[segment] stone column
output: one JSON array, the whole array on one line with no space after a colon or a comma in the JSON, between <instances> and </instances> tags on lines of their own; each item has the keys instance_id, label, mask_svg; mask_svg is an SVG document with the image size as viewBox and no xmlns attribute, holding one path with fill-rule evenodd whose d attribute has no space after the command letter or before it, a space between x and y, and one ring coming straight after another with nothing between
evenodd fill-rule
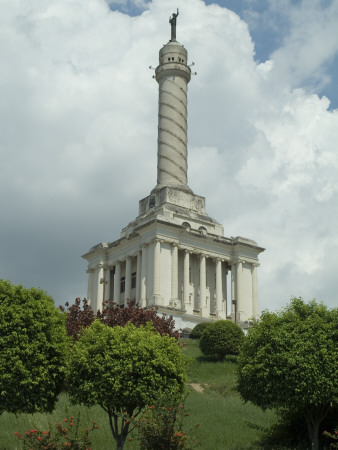
<instances>
[{"instance_id":1,"label":"stone column","mask_svg":"<svg viewBox=\"0 0 338 450\"><path fill-rule=\"evenodd\" d=\"M224 318L223 301L223 296L222 275L222 262L218 257L216 260L216 268L215 266L216 274L216 310L217 318Z\"/></svg>"},{"instance_id":2,"label":"stone column","mask_svg":"<svg viewBox=\"0 0 338 450\"><path fill-rule=\"evenodd\" d=\"M203 318L204 317L209 317L209 311L210 305L211 304L207 305L206 292L206 259L204 254L201 254L200 257L200 312Z\"/></svg>"},{"instance_id":3,"label":"stone column","mask_svg":"<svg viewBox=\"0 0 338 450\"><path fill-rule=\"evenodd\" d=\"M252 314L253 318L258 319L259 315L258 304L258 287L257 272L257 268L259 264L255 263L253 263L251 267L252 279Z\"/></svg>"},{"instance_id":4,"label":"stone column","mask_svg":"<svg viewBox=\"0 0 338 450\"><path fill-rule=\"evenodd\" d=\"M104 274L104 292L103 299L105 300L109 300L110 298L110 281L111 283L110 276L110 269L109 267L105 267Z\"/></svg>"},{"instance_id":5,"label":"stone column","mask_svg":"<svg viewBox=\"0 0 338 450\"><path fill-rule=\"evenodd\" d=\"M136 302L139 303L141 302L141 250L139 250L137 254L137 260L136 279Z\"/></svg>"},{"instance_id":6,"label":"stone column","mask_svg":"<svg viewBox=\"0 0 338 450\"><path fill-rule=\"evenodd\" d=\"M160 272L161 274L160 265L160 259L161 245L160 241L156 239L154 243L154 268L153 272L154 276L153 285L153 304L156 305L162 305L162 300L160 292Z\"/></svg>"},{"instance_id":7,"label":"stone column","mask_svg":"<svg viewBox=\"0 0 338 450\"><path fill-rule=\"evenodd\" d=\"M236 322L240 322L243 311L242 310L243 305L242 292L242 269L243 271L242 265L242 261L238 261L237 263L236 280L236 290L237 296L236 301L237 299L236 310Z\"/></svg>"},{"instance_id":8,"label":"stone column","mask_svg":"<svg viewBox=\"0 0 338 450\"><path fill-rule=\"evenodd\" d=\"M141 269L141 276L140 297L140 303L143 308L147 306L146 296L147 296L146 288L147 278L147 245L144 245L142 248Z\"/></svg>"},{"instance_id":9,"label":"stone column","mask_svg":"<svg viewBox=\"0 0 338 450\"><path fill-rule=\"evenodd\" d=\"M97 270L98 270L98 276L97 295L97 299L95 308L94 312L96 313L98 309L102 310L103 295L104 289L104 281L105 283L104 276L104 270L103 265L104 264L100 263Z\"/></svg>"},{"instance_id":10,"label":"stone column","mask_svg":"<svg viewBox=\"0 0 338 450\"><path fill-rule=\"evenodd\" d=\"M176 308L181 308L181 303L178 298L178 247L176 243L173 243L171 249L171 304Z\"/></svg>"},{"instance_id":11,"label":"stone column","mask_svg":"<svg viewBox=\"0 0 338 450\"><path fill-rule=\"evenodd\" d=\"M237 268L236 263L232 262L231 265L231 320L236 323L236 318L237 298L236 288Z\"/></svg>"},{"instance_id":12,"label":"stone column","mask_svg":"<svg viewBox=\"0 0 338 450\"><path fill-rule=\"evenodd\" d=\"M186 249L184 255L184 263L183 284L183 298L184 308L187 312L188 314L192 314L193 312L193 304L190 304L189 295L189 275L190 257L189 253Z\"/></svg>"},{"instance_id":13,"label":"stone column","mask_svg":"<svg viewBox=\"0 0 338 450\"><path fill-rule=\"evenodd\" d=\"M87 269L88 279L87 299L89 305L92 306L93 298L93 287L94 269Z\"/></svg>"},{"instance_id":14,"label":"stone column","mask_svg":"<svg viewBox=\"0 0 338 450\"><path fill-rule=\"evenodd\" d=\"M129 255L126 259L126 263L125 280L125 288L124 303L126 307L127 305L127 301L130 300L131 294L131 258Z\"/></svg>"},{"instance_id":15,"label":"stone column","mask_svg":"<svg viewBox=\"0 0 338 450\"><path fill-rule=\"evenodd\" d=\"M114 302L118 304L120 304L120 293L121 273L121 263L119 262L117 262L115 266L114 285Z\"/></svg>"}]
</instances>

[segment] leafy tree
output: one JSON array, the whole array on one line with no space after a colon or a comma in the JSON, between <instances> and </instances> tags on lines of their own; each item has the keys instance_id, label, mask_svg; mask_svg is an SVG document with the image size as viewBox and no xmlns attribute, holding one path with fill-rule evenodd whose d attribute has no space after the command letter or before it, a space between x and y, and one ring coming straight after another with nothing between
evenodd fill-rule
<instances>
[{"instance_id":1,"label":"leafy tree","mask_svg":"<svg viewBox=\"0 0 338 450\"><path fill-rule=\"evenodd\" d=\"M30 413L38 411L52 411L58 396L63 386L65 355L67 347L64 315L54 305L53 299L40 289L26 289L20 285L16 286L7 281L0 280L0 413L4 411L15 413L25 412Z\"/></svg>"},{"instance_id":2,"label":"leafy tree","mask_svg":"<svg viewBox=\"0 0 338 450\"><path fill-rule=\"evenodd\" d=\"M307 425L308 433L313 449L318 449L318 435L319 425L327 415L331 408L338 404L338 308L329 311L323 304L319 304L314 300L307 304L300 298L293 298L288 306L283 310L277 313L263 312L260 321L255 323L250 329L242 347L239 359L239 374L238 389L244 399L252 402L262 408L299 409L303 412Z\"/></svg>"},{"instance_id":3,"label":"leafy tree","mask_svg":"<svg viewBox=\"0 0 338 450\"><path fill-rule=\"evenodd\" d=\"M192 339L200 339L205 329L210 323L211 322L204 322L196 325L195 326L192 330L189 336Z\"/></svg>"},{"instance_id":4,"label":"leafy tree","mask_svg":"<svg viewBox=\"0 0 338 450\"><path fill-rule=\"evenodd\" d=\"M180 337L180 332L175 329L175 322L172 316L166 318L165 315L159 316L156 307L145 309L141 308L135 300L129 300L126 307L121 308L121 306L111 301L104 301L102 311L98 310L96 316L101 322L111 327L118 326L124 326L130 322L137 326L146 325L147 322L151 322L154 328L162 335L168 335L177 339ZM75 339L76 341L79 337L81 330L92 324L95 318L95 314L85 298L82 302L83 306L81 309L81 299L77 298L71 307L67 301L66 308L60 307L67 315L66 323L67 333Z\"/></svg>"},{"instance_id":5,"label":"leafy tree","mask_svg":"<svg viewBox=\"0 0 338 450\"><path fill-rule=\"evenodd\" d=\"M199 345L203 354L209 356L214 356L221 361L226 355L234 355L238 354L240 345L242 344L244 338L244 334L240 327L235 323L228 320L219 320L209 324L205 329L201 337Z\"/></svg>"},{"instance_id":6,"label":"leafy tree","mask_svg":"<svg viewBox=\"0 0 338 450\"><path fill-rule=\"evenodd\" d=\"M124 327L110 327L95 320L91 326L85 329L71 352L67 375L70 399L75 403L82 403L88 406L99 404L108 415L110 427L117 445L118 450L123 448L128 433L131 429L130 423L131 417L135 418L145 406L153 403L160 392L166 392L170 397L179 398L183 391L186 380L185 359L175 339L166 335L162 336L152 328L150 324L136 328L131 322Z\"/></svg>"}]
</instances>

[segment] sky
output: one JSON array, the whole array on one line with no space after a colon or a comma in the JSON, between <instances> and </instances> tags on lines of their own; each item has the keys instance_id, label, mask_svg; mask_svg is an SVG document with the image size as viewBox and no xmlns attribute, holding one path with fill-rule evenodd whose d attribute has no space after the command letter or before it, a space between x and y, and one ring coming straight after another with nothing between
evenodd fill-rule
<instances>
[{"instance_id":1,"label":"sky","mask_svg":"<svg viewBox=\"0 0 338 450\"><path fill-rule=\"evenodd\" d=\"M205 196L207 213L223 225L226 237L240 236L255 240L265 251L261 254L258 272L260 309L278 310L286 306L292 296L321 300L330 308L338 306L338 197L338 2L334 0L225 0L221 1L183 0L2 0L0 7L0 278L29 287L42 287L59 305L87 295L86 261L81 258L94 244L118 240L121 230L138 215L138 202L156 186L158 86L149 67L158 66L158 51L170 38L169 16L179 8L177 39L186 48L197 75L192 77L188 90L188 183L195 194Z\"/></svg>"}]
</instances>

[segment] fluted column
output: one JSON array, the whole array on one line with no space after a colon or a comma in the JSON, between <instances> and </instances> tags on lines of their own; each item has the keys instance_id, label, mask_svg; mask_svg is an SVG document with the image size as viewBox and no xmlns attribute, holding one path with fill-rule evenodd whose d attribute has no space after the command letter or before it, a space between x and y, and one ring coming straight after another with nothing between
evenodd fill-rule
<instances>
[{"instance_id":1,"label":"fluted column","mask_svg":"<svg viewBox=\"0 0 338 450\"><path fill-rule=\"evenodd\" d=\"M242 310L243 306L242 291L242 272L243 268L242 265L242 261L238 261L237 263L236 280L236 291L237 295L236 314L236 322L240 322L241 320L241 316L243 312Z\"/></svg>"},{"instance_id":2,"label":"fluted column","mask_svg":"<svg viewBox=\"0 0 338 450\"><path fill-rule=\"evenodd\" d=\"M178 248L177 244L173 243L171 247L171 304L177 308L180 308L181 306L180 302L178 298Z\"/></svg>"},{"instance_id":3,"label":"fluted column","mask_svg":"<svg viewBox=\"0 0 338 450\"><path fill-rule=\"evenodd\" d=\"M89 305L92 306L93 298L93 285L94 279L93 281L94 275L94 269L87 269L88 279L87 299Z\"/></svg>"},{"instance_id":4,"label":"fluted column","mask_svg":"<svg viewBox=\"0 0 338 450\"><path fill-rule=\"evenodd\" d=\"M141 301L141 264L142 254L140 249L137 254L137 260L136 279L136 300L139 304Z\"/></svg>"},{"instance_id":5,"label":"fluted column","mask_svg":"<svg viewBox=\"0 0 338 450\"><path fill-rule=\"evenodd\" d=\"M98 269L98 276L97 295L96 304L94 312L95 312L95 314L98 309L102 310L103 295L104 287L104 271L103 264L99 264Z\"/></svg>"},{"instance_id":6,"label":"fluted column","mask_svg":"<svg viewBox=\"0 0 338 450\"><path fill-rule=\"evenodd\" d=\"M190 304L189 295L189 273L190 257L189 253L186 249L184 255L184 260L183 265L184 263L183 284L183 295L184 309L186 310L188 314L192 314L193 312L193 304Z\"/></svg>"},{"instance_id":7,"label":"fluted column","mask_svg":"<svg viewBox=\"0 0 338 450\"><path fill-rule=\"evenodd\" d=\"M233 322L236 322L236 318L237 300L236 285L237 271L237 267L235 262L232 262L231 265L231 317Z\"/></svg>"},{"instance_id":8,"label":"fluted column","mask_svg":"<svg viewBox=\"0 0 338 450\"><path fill-rule=\"evenodd\" d=\"M141 305L143 308L147 306L147 300L146 302L147 294L146 286L147 280L147 269L148 263L147 265L148 252L148 248L146 244L142 247L141 268L141 276L140 297L140 301Z\"/></svg>"},{"instance_id":9,"label":"fluted column","mask_svg":"<svg viewBox=\"0 0 338 450\"><path fill-rule=\"evenodd\" d=\"M157 305L161 304L160 299L160 256L161 244L159 240L155 240L154 245L154 268L153 272L154 276L153 285L153 301L155 305Z\"/></svg>"},{"instance_id":10,"label":"fluted column","mask_svg":"<svg viewBox=\"0 0 338 450\"><path fill-rule=\"evenodd\" d=\"M110 275L110 267L106 267L104 270L104 293L103 298L105 301L110 299L110 282L111 284Z\"/></svg>"},{"instance_id":11,"label":"fluted column","mask_svg":"<svg viewBox=\"0 0 338 450\"><path fill-rule=\"evenodd\" d=\"M121 286L120 288L121 280L121 263L119 262L117 262L115 266L114 285L114 301L115 303L120 304L120 292Z\"/></svg>"},{"instance_id":12,"label":"fluted column","mask_svg":"<svg viewBox=\"0 0 338 450\"><path fill-rule=\"evenodd\" d=\"M258 264L254 262L251 267L252 277L252 314L253 318L257 319L259 317L258 302L258 287L257 272L257 268Z\"/></svg>"},{"instance_id":13,"label":"fluted column","mask_svg":"<svg viewBox=\"0 0 338 450\"><path fill-rule=\"evenodd\" d=\"M207 317L210 315L209 311L210 305L211 304L207 305L206 292L206 259L204 254L201 254L200 257L200 312L202 316L203 317Z\"/></svg>"},{"instance_id":14,"label":"fluted column","mask_svg":"<svg viewBox=\"0 0 338 450\"><path fill-rule=\"evenodd\" d=\"M126 307L127 305L127 301L130 300L131 294L131 258L129 255L126 259L126 263L125 282L125 288L124 303Z\"/></svg>"},{"instance_id":15,"label":"fluted column","mask_svg":"<svg viewBox=\"0 0 338 450\"><path fill-rule=\"evenodd\" d=\"M216 313L218 318L224 318L223 309L223 296L222 275L222 262L218 257L216 260L216 309Z\"/></svg>"}]
</instances>

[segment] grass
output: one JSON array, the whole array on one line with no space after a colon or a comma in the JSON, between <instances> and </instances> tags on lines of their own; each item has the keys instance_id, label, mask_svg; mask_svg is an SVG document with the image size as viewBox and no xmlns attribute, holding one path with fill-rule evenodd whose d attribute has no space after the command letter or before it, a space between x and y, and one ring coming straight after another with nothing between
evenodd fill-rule
<instances>
[{"instance_id":1,"label":"grass","mask_svg":"<svg viewBox=\"0 0 338 450\"><path fill-rule=\"evenodd\" d=\"M186 344L181 350L192 359L188 372L189 379L187 388L188 394L185 404L190 413L185 423L185 430L191 435L197 438L200 449L211 450L242 450L255 448L254 442L258 439L260 431L276 422L275 412L269 411L264 412L250 404L244 404L235 388L236 382L236 363L234 359L229 359L222 362L215 362L209 358L203 357L199 349L199 341L185 339ZM106 415L100 407L89 408L77 405L70 405L67 397L64 393L60 397L56 408L52 414L21 414L17 415L6 413L0 414L0 450L19 450L19 440L13 435L16 431L23 433L30 428L48 429L48 423L54 425L70 415L80 419L80 429L91 425L94 420L100 426L100 430L95 430L92 435L92 450L116 449L109 427ZM130 450L138 449L137 441L126 442L125 449ZM202 387L203 392L198 392L190 385L194 383ZM200 427L194 428L200 422Z\"/></svg>"}]
</instances>

